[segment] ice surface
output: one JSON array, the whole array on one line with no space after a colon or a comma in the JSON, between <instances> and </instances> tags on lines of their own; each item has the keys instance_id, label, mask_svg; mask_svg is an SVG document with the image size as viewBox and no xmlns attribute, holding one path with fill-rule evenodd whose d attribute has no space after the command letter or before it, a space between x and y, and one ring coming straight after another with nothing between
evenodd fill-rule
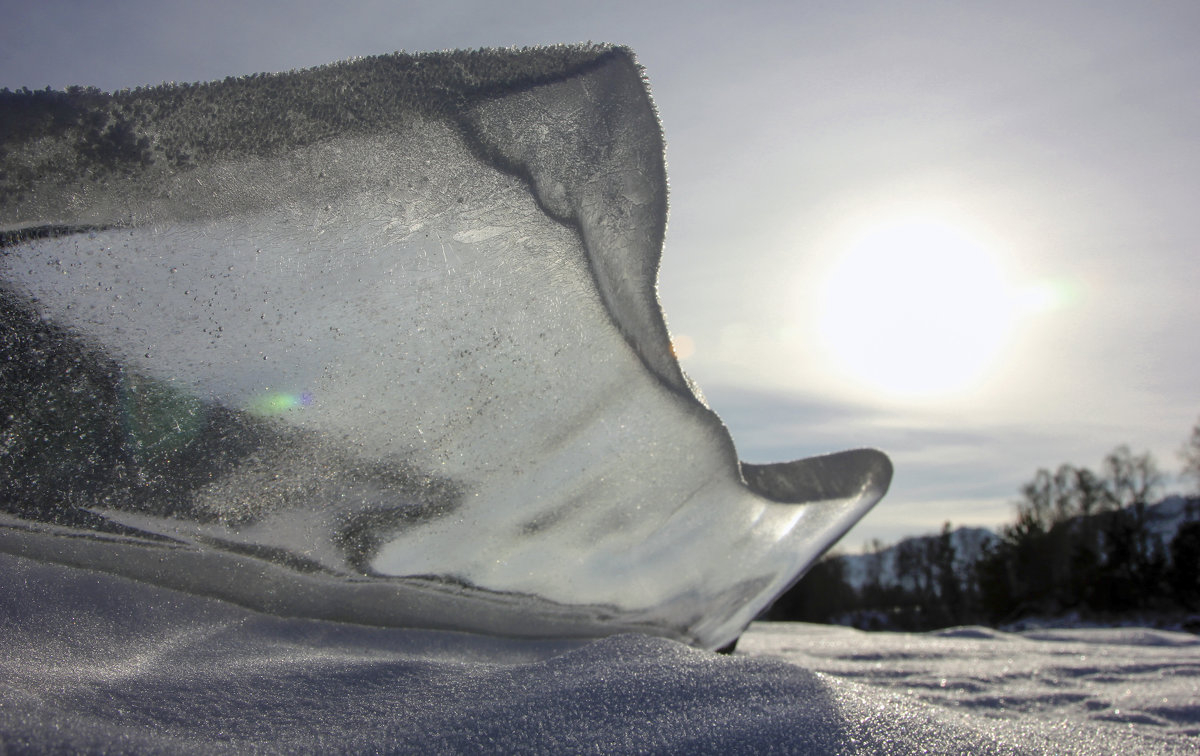
<instances>
[{"instance_id":1,"label":"ice surface","mask_svg":"<svg viewBox=\"0 0 1200 756\"><path fill-rule=\"evenodd\" d=\"M928 634L863 633L845 628L780 624L752 624L732 657L701 651L670 640L629 633L592 641L517 640L447 632L373 627L261 614L224 602L107 574L0 554L0 570L11 583L0 595L0 752L235 752L608 753L1195 754L1200 733L1200 643L1195 636L1148 630L1074 630L1008 634L982 628L962 628Z\"/></svg>"},{"instance_id":2,"label":"ice surface","mask_svg":"<svg viewBox=\"0 0 1200 756\"><path fill-rule=\"evenodd\" d=\"M884 494L892 468L879 452L857 451L778 465L740 465L726 427L697 397L675 359L654 290L666 219L666 181L659 124L632 53L620 47L581 47L377 57L304 72L104 95L86 91L5 94L0 175L0 369L3 373L0 551L111 572L284 615L528 637L593 637L635 629L709 647L724 645Z\"/></svg>"}]
</instances>

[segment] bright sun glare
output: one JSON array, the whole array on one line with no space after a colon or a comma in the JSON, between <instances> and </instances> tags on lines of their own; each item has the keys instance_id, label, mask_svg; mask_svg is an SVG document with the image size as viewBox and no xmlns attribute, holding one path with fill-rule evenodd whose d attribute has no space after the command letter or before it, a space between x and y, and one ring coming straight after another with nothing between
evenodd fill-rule
<instances>
[{"instance_id":1,"label":"bright sun glare","mask_svg":"<svg viewBox=\"0 0 1200 756\"><path fill-rule=\"evenodd\" d=\"M911 218L865 228L847 244L825 282L821 307L821 330L824 343L848 378L871 389L894 396L917 397L967 392L979 386L999 357L1012 329L1019 303L992 250L964 229L935 220Z\"/></svg>"}]
</instances>

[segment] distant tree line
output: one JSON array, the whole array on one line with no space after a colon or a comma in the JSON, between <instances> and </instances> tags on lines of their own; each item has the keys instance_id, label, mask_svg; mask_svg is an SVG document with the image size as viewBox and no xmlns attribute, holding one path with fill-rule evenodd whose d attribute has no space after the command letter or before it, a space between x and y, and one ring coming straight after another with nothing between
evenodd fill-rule
<instances>
[{"instance_id":1,"label":"distant tree line","mask_svg":"<svg viewBox=\"0 0 1200 756\"><path fill-rule=\"evenodd\" d=\"M949 522L938 535L905 540L886 552L878 542L859 560L867 572L852 583L846 573L847 559L833 554L821 560L767 612L766 619L846 624L866 629L926 630L962 624L1003 624L1031 616L1050 617L1074 613L1083 618L1114 619L1132 614L1172 617L1200 611L1200 496L1187 499L1185 520L1168 543L1148 523L1147 508L1164 481L1150 453L1135 455L1124 445L1106 455L1100 472L1064 464L1052 472L1042 468L1021 489L1014 522L1001 528L997 538L983 548L960 554ZM1200 494L1200 426L1198 422L1182 452L1185 476L1195 480Z\"/></svg>"}]
</instances>

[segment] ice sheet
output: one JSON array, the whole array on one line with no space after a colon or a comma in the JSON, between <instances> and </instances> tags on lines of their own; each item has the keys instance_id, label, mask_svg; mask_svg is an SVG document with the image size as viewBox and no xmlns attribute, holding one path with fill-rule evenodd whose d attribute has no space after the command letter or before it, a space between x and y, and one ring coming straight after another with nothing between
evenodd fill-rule
<instances>
[{"instance_id":1,"label":"ice sheet","mask_svg":"<svg viewBox=\"0 0 1200 756\"><path fill-rule=\"evenodd\" d=\"M892 471L886 456L867 449L777 465L741 465L727 430L694 392L675 359L655 290L666 216L663 140L646 85L630 51L605 45L383 56L302 72L106 94L86 91L5 94L0 176L0 345L5 453L0 457L0 550L113 572L286 615L530 637L592 637L636 629L715 648L726 643L884 494Z\"/></svg>"}]
</instances>

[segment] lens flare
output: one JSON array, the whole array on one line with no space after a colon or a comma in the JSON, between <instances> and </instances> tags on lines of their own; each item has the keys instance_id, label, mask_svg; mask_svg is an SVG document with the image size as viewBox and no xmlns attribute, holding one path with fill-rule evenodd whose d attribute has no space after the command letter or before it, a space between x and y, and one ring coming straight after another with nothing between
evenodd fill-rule
<instances>
[{"instance_id":1,"label":"lens flare","mask_svg":"<svg viewBox=\"0 0 1200 756\"><path fill-rule=\"evenodd\" d=\"M311 406L314 400L313 394L307 390L299 393L277 392L268 393L258 397L250 403L247 409L254 414L262 416L275 416L294 409L301 409Z\"/></svg>"},{"instance_id":2,"label":"lens flare","mask_svg":"<svg viewBox=\"0 0 1200 756\"><path fill-rule=\"evenodd\" d=\"M692 338L683 334L672 336L671 351L677 360L685 360L691 357L695 351L695 345Z\"/></svg>"},{"instance_id":3,"label":"lens flare","mask_svg":"<svg viewBox=\"0 0 1200 756\"><path fill-rule=\"evenodd\" d=\"M1036 314L1056 311L1068 307L1076 302L1081 296L1077 286L1065 281L1041 280L1022 287L1016 292L1017 308L1023 314Z\"/></svg>"}]
</instances>

